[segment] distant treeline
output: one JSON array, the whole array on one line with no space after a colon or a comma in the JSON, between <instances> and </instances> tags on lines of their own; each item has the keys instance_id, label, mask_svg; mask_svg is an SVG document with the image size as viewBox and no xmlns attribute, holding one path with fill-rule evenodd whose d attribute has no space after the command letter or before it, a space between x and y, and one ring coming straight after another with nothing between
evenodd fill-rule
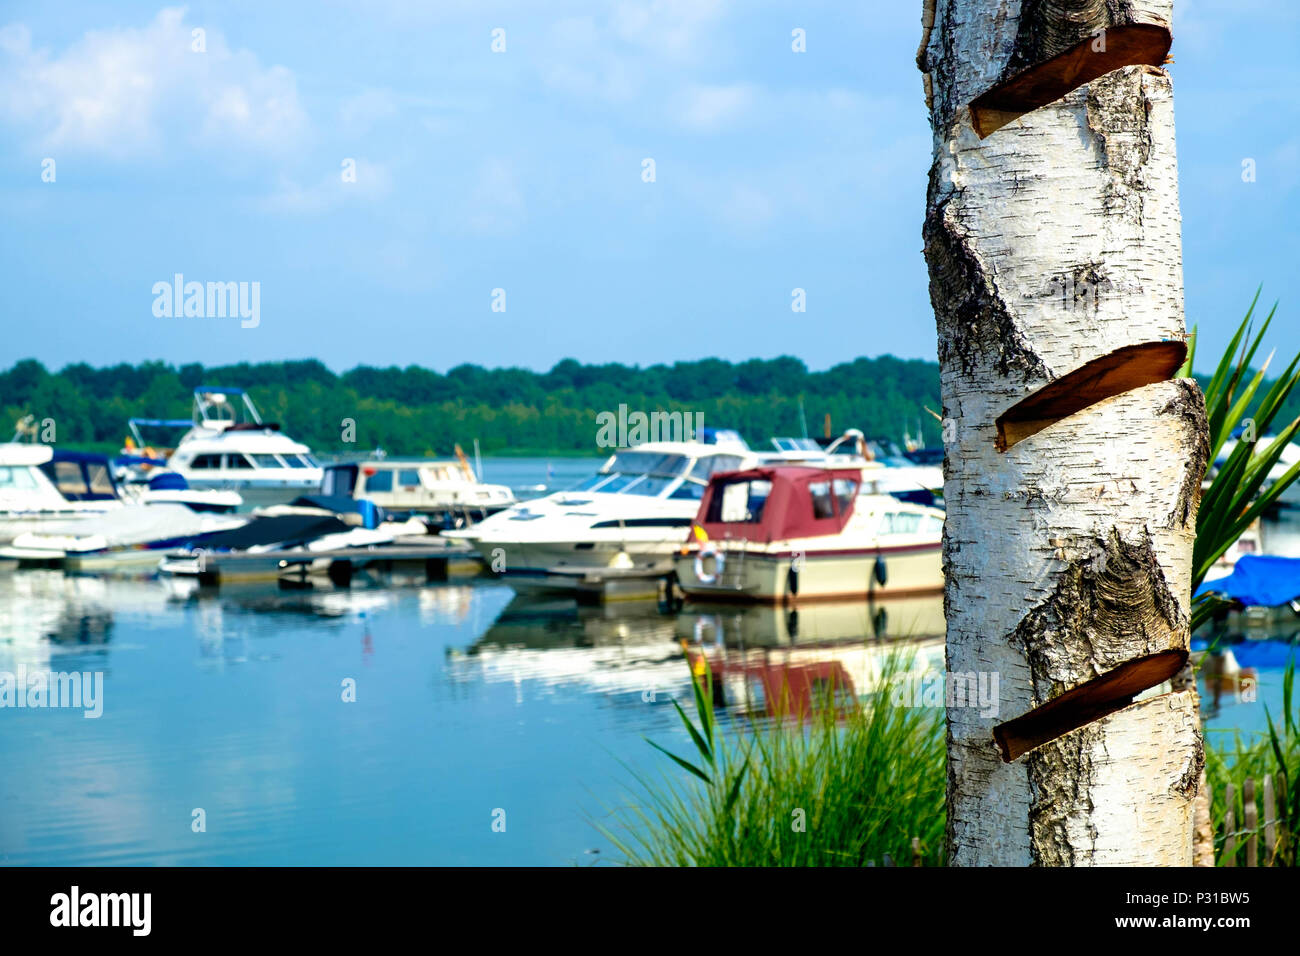
<instances>
[{"instance_id":1,"label":"distant treeline","mask_svg":"<svg viewBox=\"0 0 1300 956\"><path fill-rule=\"evenodd\" d=\"M884 356L874 359L859 358L821 372L810 372L800 360L790 357L734 363L713 359L640 368L618 364L586 365L567 358L546 372L461 365L443 374L416 366L379 368L360 366L340 375L314 360L205 367L196 363L175 366L159 362L96 368L79 362L52 373L35 360L22 360L0 375L0 407L7 417L0 427L8 427L25 415L54 420L60 445L115 449L121 447L130 417L190 418L193 387L203 384L246 387L266 420L280 423L286 432L322 452L383 448L394 455L448 454L456 442L468 450L476 437L484 454L596 454L597 414L626 405L629 411L678 411L702 414L705 427L736 428L752 443L766 443L768 436L802 434L801 407L808 434L821 436L828 413L836 435L851 426L898 441L921 430L928 445L939 444L940 425L925 409L939 409L937 363ZM345 419L355 421L355 444L344 444Z\"/></svg>"}]
</instances>

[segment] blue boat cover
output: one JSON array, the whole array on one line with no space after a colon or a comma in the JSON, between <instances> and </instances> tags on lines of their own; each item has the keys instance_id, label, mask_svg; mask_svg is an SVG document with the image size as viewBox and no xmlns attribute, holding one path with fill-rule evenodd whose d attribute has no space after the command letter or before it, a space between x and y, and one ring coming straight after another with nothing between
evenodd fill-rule
<instances>
[{"instance_id":1,"label":"blue boat cover","mask_svg":"<svg viewBox=\"0 0 1300 956\"><path fill-rule=\"evenodd\" d=\"M1261 641L1246 641L1231 645L1231 649L1239 664L1244 667L1253 667L1259 669L1282 669L1286 667L1288 660L1296 654L1296 645L1284 640L1265 640Z\"/></svg>"},{"instance_id":2,"label":"blue boat cover","mask_svg":"<svg viewBox=\"0 0 1300 956\"><path fill-rule=\"evenodd\" d=\"M113 459L114 466L123 466L140 464L144 465L159 466L165 466L169 463L164 459L158 458L153 458L141 455L119 455Z\"/></svg>"},{"instance_id":3,"label":"blue boat cover","mask_svg":"<svg viewBox=\"0 0 1300 956\"><path fill-rule=\"evenodd\" d=\"M131 418L128 423L139 426L152 427L190 428L193 423L188 419L164 419Z\"/></svg>"},{"instance_id":4,"label":"blue boat cover","mask_svg":"<svg viewBox=\"0 0 1300 956\"><path fill-rule=\"evenodd\" d=\"M188 490L189 486L183 475L173 472L162 472L151 477L148 482L148 487L152 490Z\"/></svg>"},{"instance_id":5,"label":"blue boat cover","mask_svg":"<svg viewBox=\"0 0 1300 956\"><path fill-rule=\"evenodd\" d=\"M1270 607L1285 604L1300 595L1300 558L1247 554L1239 558L1230 574L1212 581L1203 582L1196 594L1215 593L1234 599L1244 605Z\"/></svg>"}]
</instances>

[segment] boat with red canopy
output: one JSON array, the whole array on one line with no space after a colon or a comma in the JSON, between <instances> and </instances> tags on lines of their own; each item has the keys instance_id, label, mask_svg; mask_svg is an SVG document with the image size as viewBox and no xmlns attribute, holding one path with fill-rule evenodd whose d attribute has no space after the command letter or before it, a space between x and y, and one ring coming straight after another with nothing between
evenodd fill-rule
<instances>
[{"instance_id":1,"label":"boat with red canopy","mask_svg":"<svg viewBox=\"0 0 1300 956\"><path fill-rule=\"evenodd\" d=\"M674 568L678 585L690 597L788 603L812 600L938 594L943 588L941 557L944 512L937 508L901 501L893 496L863 493L861 469L794 466L771 466L713 475L702 499L689 538L676 556Z\"/></svg>"}]
</instances>

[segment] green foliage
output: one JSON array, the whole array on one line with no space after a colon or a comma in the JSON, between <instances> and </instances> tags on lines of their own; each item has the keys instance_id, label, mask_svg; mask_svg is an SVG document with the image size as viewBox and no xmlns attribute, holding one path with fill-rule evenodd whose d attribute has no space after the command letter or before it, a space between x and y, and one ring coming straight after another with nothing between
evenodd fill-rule
<instances>
[{"instance_id":1,"label":"green foliage","mask_svg":"<svg viewBox=\"0 0 1300 956\"><path fill-rule=\"evenodd\" d=\"M861 866L872 860L881 865L887 853L899 866L912 863L912 837L920 840L923 863L942 865L945 821L945 742L942 710L899 707L886 692L892 677L906 672L905 658L896 652L886 659L881 686L861 700L847 705L830 691L809 714L777 715L728 730L715 721L709 669L693 677L695 720L676 704L697 756L693 761L656 746L689 775L684 784L667 776L657 780L633 773L637 785L630 805L617 810L614 828L599 828L632 865L769 866Z\"/></svg>"},{"instance_id":2,"label":"green foliage","mask_svg":"<svg viewBox=\"0 0 1300 956\"><path fill-rule=\"evenodd\" d=\"M1246 865L1245 845L1247 837L1254 833L1257 841L1260 864L1295 867L1298 863L1297 848L1300 844L1300 724L1294 702L1295 658L1292 654L1283 675L1282 713L1277 724L1266 710L1268 733L1245 737L1239 732L1232 732L1232 743L1207 748L1207 778L1212 794L1212 817L1215 830L1215 861L1220 867L1228 863L1224 853L1226 839L1226 788L1230 782L1234 789L1234 832L1236 839L1235 866ZM1271 775L1277 784L1274 798L1276 816L1287 836L1280 843L1273 859L1266 858L1262 832L1266 821L1262 780ZM1256 780L1257 827L1247 830L1242 803L1246 779Z\"/></svg>"},{"instance_id":3,"label":"green foliage","mask_svg":"<svg viewBox=\"0 0 1300 956\"><path fill-rule=\"evenodd\" d=\"M111 450L121 447L128 417L188 418L192 390L198 384L246 387L265 416L322 453L340 449L341 419L356 420L356 448L382 447L394 454L449 453L453 445L479 438L484 454L595 454L598 413L626 405L629 411L701 412L705 426L735 428L752 440L802 433L801 407L810 433L820 434L827 413L837 433L850 426L898 440L923 428L927 443L939 443L939 425L924 409L938 406L938 371L936 363L893 358L857 359L822 372L809 372L802 362L789 356L736 363L712 359L641 368L619 364L585 365L568 358L542 373L516 368L487 369L472 365L457 366L444 375L418 366L379 368L362 365L338 376L316 360L205 367L195 363L175 367L157 362L97 368L79 362L52 374L34 360L22 360L0 375L0 412L7 416L4 427L29 413L56 421L60 443Z\"/></svg>"},{"instance_id":4,"label":"green foliage","mask_svg":"<svg viewBox=\"0 0 1300 956\"><path fill-rule=\"evenodd\" d=\"M1200 504L1193 558L1193 591L1200 586L1211 566L1264 511L1271 507L1300 473L1300 463L1288 469L1281 478L1264 489L1264 482L1286 448L1300 430L1299 413L1270 440L1263 440L1282 410L1299 397L1295 387L1300 380L1300 354L1261 392L1272 354L1257 371L1250 367L1276 311L1276 303L1257 332L1252 335L1252 320L1259 296L1259 290L1212 376L1203 384L1209 428L1210 453L1206 473L1236 429L1249 426L1213 479ZM1192 628L1197 628L1211 617L1220 602L1205 594L1193 602ZM1196 334L1194 329L1187 360L1179 374L1189 376L1195 353Z\"/></svg>"}]
</instances>

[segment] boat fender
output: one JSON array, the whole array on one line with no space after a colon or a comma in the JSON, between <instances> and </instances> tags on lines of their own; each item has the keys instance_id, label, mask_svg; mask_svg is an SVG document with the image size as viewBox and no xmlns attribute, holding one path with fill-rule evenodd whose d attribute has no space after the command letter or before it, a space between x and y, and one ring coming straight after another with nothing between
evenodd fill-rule
<instances>
[{"instance_id":1,"label":"boat fender","mask_svg":"<svg viewBox=\"0 0 1300 956\"><path fill-rule=\"evenodd\" d=\"M725 566L725 558L712 543L706 543L697 554L694 563L694 573L701 584L712 584L721 576ZM714 574L706 574L704 568L705 557L714 557Z\"/></svg>"},{"instance_id":2,"label":"boat fender","mask_svg":"<svg viewBox=\"0 0 1300 956\"><path fill-rule=\"evenodd\" d=\"M879 637L885 636L888 628L888 614L886 609L882 607L877 609L872 620L874 636Z\"/></svg>"},{"instance_id":3,"label":"boat fender","mask_svg":"<svg viewBox=\"0 0 1300 956\"><path fill-rule=\"evenodd\" d=\"M787 579L787 587L788 593L792 596L797 596L799 589L799 558L792 559Z\"/></svg>"},{"instance_id":4,"label":"boat fender","mask_svg":"<svg viewBox=\"0 0 1300 956\"><path fill-rule=\"evenodd\" d=\"M874 576L877 583L882 587L887 584L888 574L886 562L881 555L877 555L874 567Z\"/></svg>"}]
</instances>

